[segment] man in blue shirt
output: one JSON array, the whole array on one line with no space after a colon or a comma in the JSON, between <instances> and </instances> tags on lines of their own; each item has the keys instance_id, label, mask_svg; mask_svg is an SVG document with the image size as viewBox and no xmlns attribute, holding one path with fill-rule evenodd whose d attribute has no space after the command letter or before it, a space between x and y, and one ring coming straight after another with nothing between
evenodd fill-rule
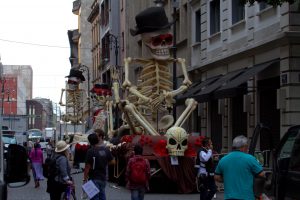
<instances>
[{"instance_id":1,"label":"man in blue shirt","mask_svg":"<svg viewBox=\"0 0 300 200\"><path fill-rule=\"evenodd\" d=\"M247 153L248 151L248 139L244 136L241 135L234 138L232 146L234 150L220 160L215 171L215 180L219 182L224 182L224 199L229 200L254 200L255 198L253 188L254 177L257 176L264 177L263 167L259 164L255 157Z\"/></svg>"}]
</instances>

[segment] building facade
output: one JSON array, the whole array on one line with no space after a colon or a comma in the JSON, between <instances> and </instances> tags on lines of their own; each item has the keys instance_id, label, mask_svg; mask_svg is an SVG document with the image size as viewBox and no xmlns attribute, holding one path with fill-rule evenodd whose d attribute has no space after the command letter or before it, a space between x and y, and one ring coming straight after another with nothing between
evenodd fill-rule
<instances>
[{"instance_id":1,"label":"building facade","mask_svg":"<svg viewBox=\"0 0 300 200\"><path fill-rule=\"evenodd\" d=\"M43 131L46 127L52 127L54 126L53 122L54 122L53 108L52 101L48 99L42 98L34 98L36 99L28 100L26 102L26 107L28 119L28 129L39 129Z\"/></svg>"},{"instance_id":2,"label":"building facade","mask_svg":"<svg viewBox=\"0 0 300 200\"><path fill-rule=\"evenodd\" d=\"M93 81L98 82L109 82L109 67L117 63L120 68L124 67L123 58L128 57L149 57L149 52L142 43L139 35L134 37L130 35L130 28L135 28L135 15L149 6L163 6L170 20L174 20L173 31L175 36L176 52L172 51L174 56L186 59L190 78L193 84L187 92L178 96L176 105L177 117L185 107L184 102L187 97L194 97L198 102L198 106L184 126L189 133L194 132L211 137L217 151L226 152L231 149L231 142L234 137L241 134L251 137L257 124L262 123L269 127L273 135L273 142L275 146L288 127L300 123L300 80L299 72L300 58L299 49L300 29L299 12L296 4L285 3L280 6L274 7L267 4L263 1L248 5L241 4L239 0L204 0L186 0L178 1L164 0L160 1L120 0L118 5L106 0L97 1L95 0L88 20L92 24L93 44ZM117 37L119 44L117 55L113 46L109 46L105 36L111 33ZM135 84L138 79L140 66L131 66L129 79ZM179 87L182 80L182 74L179 67L175 66L176 72L176 79L172 82ZM119 12L118 18L113 18L115 10ZM113 61L116 54L119 58Z\"/></svg>"},{"instance_id":3,"label":"building facade","mask_svg":"<svg viewBox=\"0 0 300 200\"><path fill-rule=\"evenodd\" d=\"M281 6L275 7L268 5L264 2L256 2L251 6L242 4L238 1L190 1L189 5L192 11L190 15L192 28L190 32L191 52L189 72L194 84L188 92L181 96L182 100L188 97L193 97L199 102L196 118L200 127L199 132L211 137L218 151L227 151L231 149L231 142L234 137L241 134L251 137L257 124L261 123L270 128L273 135L273 145L277 144L287 128L300 122L299 113L299 53L297 44L300 38L300 23L296 20L299 13L296 5L290 5L286 3Z\"/></svg>"}]
</instances>

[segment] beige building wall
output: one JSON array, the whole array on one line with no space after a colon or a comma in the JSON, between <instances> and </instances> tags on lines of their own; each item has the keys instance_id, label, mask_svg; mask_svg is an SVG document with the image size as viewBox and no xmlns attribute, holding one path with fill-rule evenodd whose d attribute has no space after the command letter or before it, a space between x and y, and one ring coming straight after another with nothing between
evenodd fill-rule
<instances>
[{"instance_id":1,"label":"beige building wall","mask_svg":"<svg viewBox=\"0 0 300 200\"><path fill-rule=\"evenodd\" d=\"M280 65L268 68L268 70L258 74L247 81L248 89L248 94L244 96L244 100L243 105L247 114L247 135L251 138L256 124L260 122L260 116L264 113L260 113L261 106L259 94L256 89L258 81L274 77L280 77L280 86L277 99L272 100L276 102L280 117L280 137L292 125L300 124L299 112L300 108L299 97L300 91L299 67L299 46L296 44L299 39L299 21L295 20L299 14L295 12L296 5L283 4L281 7L260 9L260 5L256 3L252 6L245 6L245 18L239 22L234 24L232 22L232 8L231 1L221 1L220 10L220 31L213 34L210 33L210 1L201 1L201 43L192 42L191 46L191 64L190 73L192 78L199 77L203 80L213 77L220 74L226 74L233 71L244 68L250 68L256 65L272 60L280 59ZM222 103L223 108L218 108L224 110L221 114L222 118L222 150L226 151L230 149L232 138L232 122L231 115L232 109L231 98L226 98L217 100ZM201 132L211 136L211 127L209 111L209 102L203 102L204 112L201 112ZM191 10L195 10L199 7L200 1L191 1ZM191 33L195 31L190 27Z\"/></svg>"}]
</instances>

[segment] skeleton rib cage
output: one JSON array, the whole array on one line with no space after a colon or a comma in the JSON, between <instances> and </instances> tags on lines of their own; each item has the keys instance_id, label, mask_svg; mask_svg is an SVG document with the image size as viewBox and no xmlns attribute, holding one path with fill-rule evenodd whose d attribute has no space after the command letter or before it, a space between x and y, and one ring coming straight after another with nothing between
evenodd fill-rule
<instances>
[{"instance_id":1,"label":"skeleton rib cage","mask_svg":"<svg viewBox=\"0 0 300 200\"><path fill-rule=\"evenodd\" d=\"M83 90L79 89L80 90L71 90L67 89L66 92L66 102L65 104L59 103L63 106L66 106L66 110L65 121L70 121L73 123L79 123L79 121L81 121L83 114Z\"/></svg>"},{"instance_id":2,"label":"skeleton rib cage","mask_svg":"<svg viewBox=\"0 0 300 200\"><path fill-rule=\"evenodd\" d=\"M142 99L131 93L127 95L127 100L135 105L138 111L148 119L153 119L149 121L157 120L157 113L167 113L167 108L163 94L164 92L168 92L172 90L173 84L170 80L172 80L172 76L170 71L170 67L168 66L173 60L163 61L159 61L152 59L135 59L136 63L143 65L138 80L139 80L136 87L139 92L143 95L150 98L151 100L150 102L146 102ZM136 127L138 123L132 115L128 113L129 117L132 121L132 122Z\"/></svg>"}]
</instances>

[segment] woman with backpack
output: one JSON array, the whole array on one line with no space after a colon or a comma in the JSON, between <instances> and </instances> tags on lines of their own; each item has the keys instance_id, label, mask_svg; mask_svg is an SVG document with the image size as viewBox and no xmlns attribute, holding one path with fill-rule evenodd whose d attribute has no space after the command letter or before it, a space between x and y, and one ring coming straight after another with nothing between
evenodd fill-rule
<instances>
[{"instance_id":1,"label":"woman with backpack","mask_svg":"<svg viewBox=\"0 0 300 200\"><path fill-rule=\"evenodd\" d=\"M34 146L35 147L31 149L29 156L31 163L32 171L35 183L35 188L38 188L40 185L39 181L44 179L43 172L42 163L43 165L43 153L41 149L41 147L39 143L35 143Z\"/></svg>"},{"instance_id":2,"label":"woman with backpack","mask_svg":"<svg viewBox=\"0 0 300 200\"><path fill-rule=\"evenodd\" d=\"M73 185L73 182L71 176L71 168L69 162L68 155L69 157L69 147L71 146L64 141L58 141L56 145L55 152L55 153L51 159L53 159L53 161L48 162L51 163L55 163L51 167L51 172L49 172L47 184L47 191L50 195L50 199L53 200L60 200L60 198L63 192L65 192L68 185Z\"/></svg>"},{"instance_id":3,"label":"woman with backpack","mask_svg":"<svg viewBox=\"0 0 300 200\"><path fill-rule=\"evenodd\" d=\"M129 159L127 166L126 172L127 188L131 190L131 200L143 200L145 192L149 189L150 168L150 165L148 160L143 158L142 156L143 152L143 148L139 145L135 145L134 148L134 153L135 155Z\"/></svg>"}]
</instances>

